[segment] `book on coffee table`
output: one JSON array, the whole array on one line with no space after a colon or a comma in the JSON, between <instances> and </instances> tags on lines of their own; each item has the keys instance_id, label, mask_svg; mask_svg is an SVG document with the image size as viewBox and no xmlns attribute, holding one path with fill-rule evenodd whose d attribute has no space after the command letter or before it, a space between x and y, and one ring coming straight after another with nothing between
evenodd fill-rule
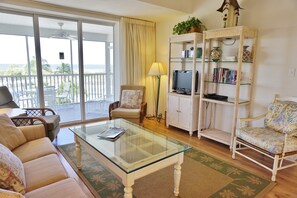
<instances>
[{"instance_id":1,"label":"book on coffee table","mask_svg":"<svg viewBox=\"0 0 297 198\"><path fill-rule=\"evenodd\" d=\"M125 132L125 129L117 127L111 127L101 132L97 135L99 138L108 139L114 139L118 137L120 135Z\"/></svg>"}]
</instances>

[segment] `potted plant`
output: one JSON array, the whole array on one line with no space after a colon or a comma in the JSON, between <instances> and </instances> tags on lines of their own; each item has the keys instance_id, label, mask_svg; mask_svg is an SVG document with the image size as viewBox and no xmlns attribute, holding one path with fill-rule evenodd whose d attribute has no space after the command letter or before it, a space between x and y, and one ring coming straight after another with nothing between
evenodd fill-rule
<instances>
[{"instance_id":1,"label":"potted plant","mask_svg":"<svg viewBox=\"0 0 297 198\"><path fill-rule=\"evenodd\" d=\"M190 17L185 21L183 21L177 24L173 27L173 34L179 34L177 35L193 32L200 32L200 33L205 30L207 30L207 29L199 19L195 17Z\"/></svg>"}]
</instances>

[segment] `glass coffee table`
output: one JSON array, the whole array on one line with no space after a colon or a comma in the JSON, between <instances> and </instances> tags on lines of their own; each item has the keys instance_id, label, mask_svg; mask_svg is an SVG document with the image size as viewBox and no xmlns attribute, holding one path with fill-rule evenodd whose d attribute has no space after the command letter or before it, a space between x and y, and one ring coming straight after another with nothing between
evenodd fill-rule
<instances>
[{"instance_id":1,"label":"glass coffee table","mask_svg":"<svg viewBox=\"0 0 297 198\"><path fill-rule=\"evenodd\" d=\"M70 128L75 136L77 161L77 168L80 169L82 165L81 162L81 145L84 145L94 157L104 164L113 172L120 177L124 186L124 198L132 198L132 187L136 179L140 178L147 175L174 164L174 195L178 197L179 191L179 186L181 175L181 165L183 161L185 151L191 148L190 146L156 133L137 125L123 119L115 119L117 120L112 120L89 124L82 125ZM98 135L111 128L115 128L124 129L124 132L116 138L112 140L99 138Z\"/></svg>"}]
</instances>

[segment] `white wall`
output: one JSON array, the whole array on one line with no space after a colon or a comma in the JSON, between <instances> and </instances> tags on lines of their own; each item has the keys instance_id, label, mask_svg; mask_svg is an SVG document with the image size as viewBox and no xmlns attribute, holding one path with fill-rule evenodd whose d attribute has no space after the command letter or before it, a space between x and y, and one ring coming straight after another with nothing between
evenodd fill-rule
<instances>
[{"instance_id":1,"label":"white wall","mask_svg":"<svg viewBox=\"0 0 297 198\"><path fill-rule=\"evenodd\" d=\"M297 61L295 61L297 56L297 0L285 0L281 1L277 0L238 0L240 6L245 9L240 11L239 25L242 25L257 28L259 32L257 54L254 93L254 115L265 112L268 103L273 100L274 94L278 93L282 96L297 96ZM197 0L195 11L189 15L197 17L206 25L208 29L212 29L221 28L221 17L220 13L216 11L221 5L223 1L215 1ZM157 54L156 59L168 65L168 37L171 35L173 26L177 23L188 18L189 14L175 18L169 21L165 21L157 22ZM160 111L164 112L166 108L167 77L162 77L162 92L160 104ZM290 69L296 69L295 77L289 75Z\"/></svg>"}]
</instances>

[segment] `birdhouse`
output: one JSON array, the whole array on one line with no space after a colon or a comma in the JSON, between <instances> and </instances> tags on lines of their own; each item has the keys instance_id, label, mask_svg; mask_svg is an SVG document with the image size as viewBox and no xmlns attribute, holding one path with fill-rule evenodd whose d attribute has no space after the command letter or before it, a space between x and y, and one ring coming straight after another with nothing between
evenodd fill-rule
<instances>
[{"instance_id":1,"label":"birdhouse","mask_svg":"<svg viewBox=\"0 0 297 198\"><path fill-rule=\"evenodd\" d=\"M217 11L221 12L222 13L223 23L223 27L230 27L237 26L238 24L239 13L239 9L242 9L239 5L237 1L238 0L224 0L223 4L222 5Z\"/></svg>"}]
</instances>

